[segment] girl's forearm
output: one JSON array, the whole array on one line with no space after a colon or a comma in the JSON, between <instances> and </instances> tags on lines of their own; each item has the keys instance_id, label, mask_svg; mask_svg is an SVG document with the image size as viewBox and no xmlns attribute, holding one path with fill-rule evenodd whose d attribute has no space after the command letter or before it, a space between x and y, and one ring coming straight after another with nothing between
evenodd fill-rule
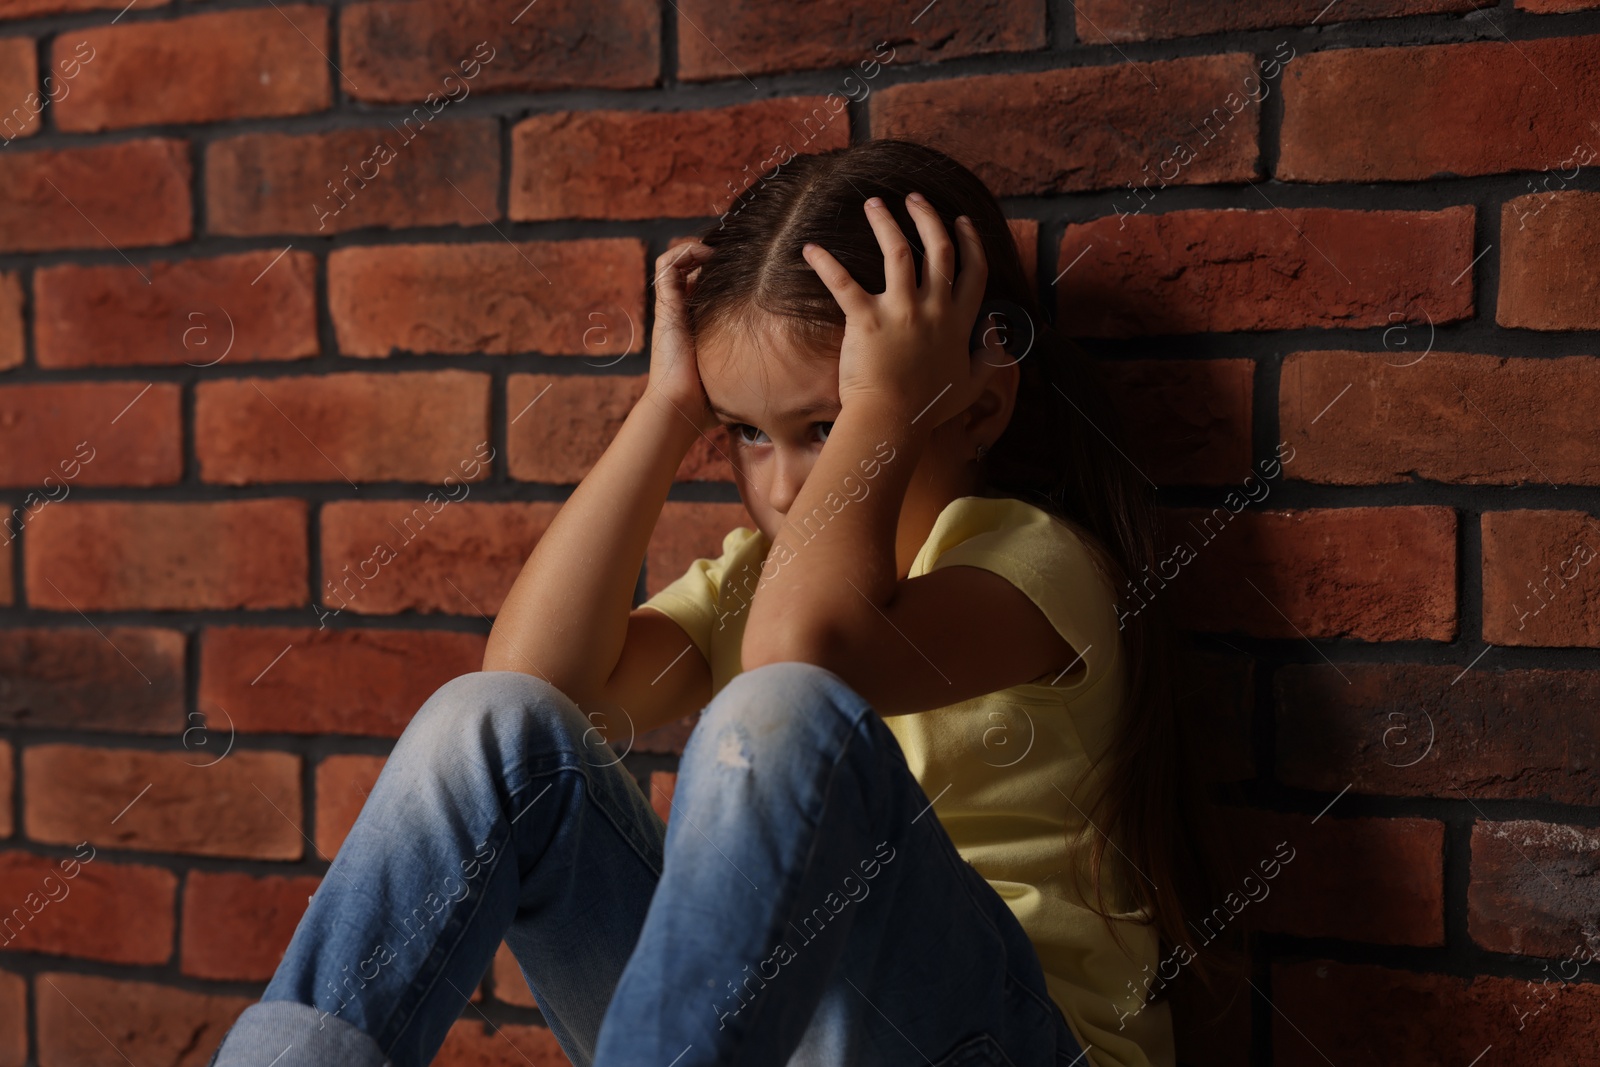
<instances>
[{"instance_id":1,"label":"girl's forearm","mask_svg":"<svg viewBox=\"0 0 1600 1067\"><path fill-rule=\"evenodd\" d=\"M741 652L744 665L814 655L832 640L877 623L878 609L888 603L897 584L896 529L906 490L929 433L909 420L899 403L862 398L848 402L832 426L825 445L776 534L750 607ZM803 524L812 516L817 520L810 528Z\"/></svg>"},{"instance_id":2,"label":"girl's forearm","mask_svg":"<svg viewBox=\"0 0 1600 1067\"><path fill-rule=\"evenodd\" d=\"M544 677L578 703L600 692L622 653L639 568L679 464L699 434L693 425L664 402L648 395L634 406L608 448L564 503L528 557L493 623L483 664L484 670L515 670Z\"/></svg>"}]
</instances>

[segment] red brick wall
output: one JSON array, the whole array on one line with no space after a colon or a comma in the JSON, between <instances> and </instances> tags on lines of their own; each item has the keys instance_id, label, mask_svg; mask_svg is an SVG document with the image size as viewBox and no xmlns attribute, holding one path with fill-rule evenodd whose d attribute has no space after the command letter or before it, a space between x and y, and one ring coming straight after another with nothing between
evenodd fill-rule
<instances>
[{"instance_id":1,"label":"red brick wall","mask_svg":"<svg viewBox=\"0 0 1600 1067\"><path fill-rule=\"evenodd\" d=\"M928 140L965 160L1001 195L1047 306L1107 364L1135 463L1161 490L1172 554L1144 592L1170 598L1207 652L1212 779L1240 785L1263 861L1280 841L1295 851L1246 920L1263 931L1250 989L1218 1023L1180 1001L1179 1053L1186 1064L1582 1062L1600 1040L1600 993L1583 961L1600 948L1598 565L1600 250L1600 2L1593 0L944 1L927 6L424 0L246 6L114 0L0 0L0 494L13 518L0 537L0 912L10 913L66 864L78 877L0 949L0 1064L199 1064L265 981L407 716L445 679L478 667L490 618L558 503L591 466L644 384L652 257L721 212L779 144L802 151L891 134ZM687 457L645 564L640 593L656 590L743 518L725 463L706 447ZM439 1062L564 1063L504 949ZM681 730L628 761L665 808ZM363 588L351 575L399 528L406 542Z\"/></svg>"}]
</instances>

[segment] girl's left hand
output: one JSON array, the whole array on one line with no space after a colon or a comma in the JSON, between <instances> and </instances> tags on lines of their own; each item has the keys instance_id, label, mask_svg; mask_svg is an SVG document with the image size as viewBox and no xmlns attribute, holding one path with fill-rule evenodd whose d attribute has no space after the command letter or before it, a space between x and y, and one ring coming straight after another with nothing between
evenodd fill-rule
<instances>
[{"instance_id":1,"label":"girl's left hand","mask_svg":"<svg viewBox=\"0 0 1600 1067\"><path fill-rule=\"evenodd\" d=\"M855 397L872 397L900 407L910 421L924 422L930 430L969 405L996 365L969 352L968 342L985 292L987 269L982 243L971 221L964 216L955 223L964 266L959 277L954 277L955 248L938 213L926 199L913 192L906 200L924 245L924 280L917 285L912 248L887 206L875 197L866 201L866 213L884 253L886 288L882 294L868 294L827 250L808 242L801 254L827 286L847 316L839 363L839 396L843 408Z\"/></svg>"}]
</instances>

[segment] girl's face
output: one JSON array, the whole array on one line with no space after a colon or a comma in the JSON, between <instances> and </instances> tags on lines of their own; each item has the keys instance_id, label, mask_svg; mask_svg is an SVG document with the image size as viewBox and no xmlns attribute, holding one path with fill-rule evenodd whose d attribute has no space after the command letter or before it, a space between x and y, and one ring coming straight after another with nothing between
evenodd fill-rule
<instances>
[{"instance_id":1,"label":"girl's face","mask_svg":"<svg viewBox=\"0 0 1600 1067\"><path fill-rule=\"evenodd\" d=\"M728 430L735 481L747 510L761 532L772 541L821 452L832 422L841 412L838 390L838 344L809 351L801 350L773 316L762 316L750 332L720 331L697 341L696 352L702 382L713 410ZM976 466L970 462L973 446L966 418L959 415L934 430L906 489L897 531L896 556L899 576L904 578L940 511L955 498L977 492ZM842 499L862 499L873 490L872 482L857 475L855 485L832 487Z\"/></svg>"}]
</instances>

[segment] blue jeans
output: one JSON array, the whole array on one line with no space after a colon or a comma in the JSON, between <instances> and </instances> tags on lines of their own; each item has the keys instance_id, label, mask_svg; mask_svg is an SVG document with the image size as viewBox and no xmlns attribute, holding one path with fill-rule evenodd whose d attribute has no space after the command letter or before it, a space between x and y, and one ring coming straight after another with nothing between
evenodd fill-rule
<instances>
[{"instance_id":1,"label":"blue jeans","mask_svg":"<svg viewBox=\"0 0 1600 1067\"><path fill-rule=\"evenodd\" d=\"M468 673L445 683L426 701L401 736L346 841L313 897L270 984L231 1026L207 1067L424 1066L433 1059L504 938L556 1039L575 1067L742 1065L809 1067L987 1064L1052 1067L1088 1063L1058 1007L1049 999L1037 954L1005 902L956 851L883 720L838 675L813 665L790 661L752 669L734 677L703 711L682 756L670 820L665 825L585 714L557 688L531 675L506 671Z\"/></svg>"}]
</instances>

